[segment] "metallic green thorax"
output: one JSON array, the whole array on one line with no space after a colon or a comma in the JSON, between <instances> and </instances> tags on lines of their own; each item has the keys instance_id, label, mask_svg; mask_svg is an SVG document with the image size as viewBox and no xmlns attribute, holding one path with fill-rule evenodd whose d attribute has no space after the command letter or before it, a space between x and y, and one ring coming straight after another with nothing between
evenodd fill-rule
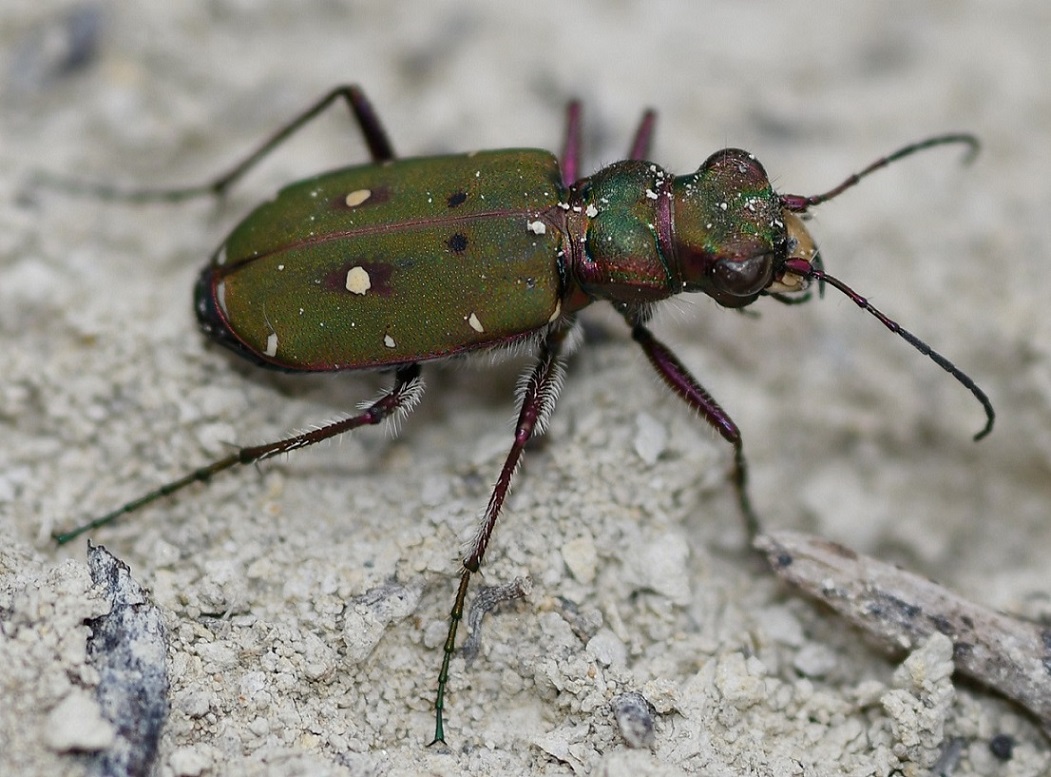
<instances>
[{"instance_id":1,"label":"metallic green thorax","mask_svg":"<svg viewBox=\"0 0 1051 777\"><path fill-rule=\"evenodd\" d=\"M211 308L227 331L212 331L230 346L272 367L294 370L341 370L400 364L439 358L467 350L508 343L531 334L558 315L562 287L557 260L563 237L549 214L565 196L556 159L546 151L516 150L403 160L345 169L293 184L251 214L234 230L198 283L198 312Z\"/></svg>"},{"instance_id":2,"label":"metallic green thorax","mask_svg":"<svg viewBox=\"0 0 1051 777\"><path fill-rule=\"evenodd\" d=\"M589 296L631 303L661 299L677 292L662 244L666 244L669 202L664 182L671 179L659 167L643 161L625 161L613 164L581 182L575 189L585 216L590 216L586 229L586 254L574 262L573 275Z\"/></svg>"}]
</instances>

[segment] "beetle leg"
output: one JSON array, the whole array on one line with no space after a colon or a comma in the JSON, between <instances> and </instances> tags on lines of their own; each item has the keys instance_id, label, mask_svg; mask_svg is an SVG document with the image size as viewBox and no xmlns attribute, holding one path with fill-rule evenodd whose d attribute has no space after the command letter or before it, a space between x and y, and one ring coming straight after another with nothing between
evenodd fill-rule
<instances>
[{"instance_id":1,"label":"beetle leg","mask_svg":"<svg viewBox=\"0 0 1051 777\"><path fill-rule=\"evenodd\" d=\"M213 193L220 196L234 183L271 151L326 109L331 104L341 98L345 100L359 126L370 152L373 161L377 163L393 159L395 155L388 137L374 109L362 90L355 85L344 85L335 88L276 132L257 149L229 171L212 182L201 187L192 187L182 191L202 193Z\"/></svg>"},{"instance_id":2,"label":"beetle leg","mask_svg":"<svg viewBox=\"0 0 1051 777\"><path fill-rule=\"evenodd\" d=\"M790 296L784 293L776 292L761 291L760 294L776 301L782 304L792 306L802 304L808 302L811 298L811 292L807 291L798 296ZM742 312L747 312L746 308L736 308Z\"/></svg>"},{"instance_id":3,"label":"beetle leg","mask_svg":"<svg viewBox=\"0 0 1051 777\"><path fill-rule=\"evenodd\" d=\"M124 189L107 184L99 184L68 180L42 173L36 174L35 183L55 187L74 194L84 194L99 198L135 202L174 202L206 195L223 196L230 187L272 151L337 100L344 99L361 131L373 161L379 163L395 158L394 150L378 116L362 90L357 85L343 85L332 90L311 106L290 121L231 169L209 182L192 186L157 189L152 188Z\"/></svg>"},{"instance_id":4,"label":"beetle leg","mask_svg":"<svg viewBox=\"0 0 1051 777\"><path fill-rule=\"evenodd\" d=\"M628 158L631 160L644 160L648 158L655 122L656 118L656 114L654 110L650 109L645 111L634 136L632 144L630 148Z\"/></svg>"},{"instance_id":5,"label":"beetle leg","mask_svg":"<svg viewBox=\"0 0 1051 777\"><path fill-rule=\"evenodd\" d=\"M60 544L67 543L81 534L109 523L121 516L135 511L161 498L177 492L194 483L207 481L216 474L235 466L253 463L309 446L362 426L378 424L393 416L410 411L419 399L423 389L419 365L414 363L397 369L394 386L365 408L361 413L279 441L240 449L230 455L199 468L136 499L109 513L65 533L54 533L53 538Z\"/></svg>"},{"instance_id":6,"label":"beetle leg","mask_svg":"<svg viewBox=\"0 0 1051 777\"><path fill-rule=\"evenodd\" d=\"M562 156L560 161L564 185L569 186L576 182L579 174L581 143L581 107L579 101L573 100L567 105L567 118L565 138ZM645 160L649 153L656 117L655 111L647 110L643 115L632 141L628 156L630 160Z\"/></svg>"},{"instance_id":7,"label":"beetle leg","mask_svg":"<svg viewBox=\"0 0 1051 777\"><path fill-rule=\"evenodd\" d=\"M435 705L436 725L434 738L430 744L444 741L443 714L444 698L458 625L462 619L470 578L480 567L499 514L525 446L533 435L542 433L556 401L564 374L560 354L572 327L572 321L561 321L550 326L540 348L540 353L534 368L520 385L521 405L514 436L514 441L491 494L476 536L462 563L461 577L452 609L439 677Z\"/></svg>"},{"instance_id":8,"label":"beetle leg","mask_svg":"<svg viewBox=\"0 0 1051 777\"><path fill-rule=\"evenodd\" d=\"M701 386L668 347L655 338L649 329L641 322L632 322L632 337L642 348L653 367L668 386L692 408L699 412L708 424L734 447L734 461L732 477L749 540L753 539L759 534L760 524L752 506L747 487L747 465L740 431L734 422L708 391Z\"/></svg>"},{"instance_id":9,"label":"beetle leg","mask_svg":"<svg viewBox=\"0 0 1051 777\"><path fill-rule=\"evenodd\" d=\"M577 181L579 173L581 145L581 103L577 100L573 100L567 106L566 129L562 156L560 162L564 184L567 188Z\"/></svg>"}]
</instances>

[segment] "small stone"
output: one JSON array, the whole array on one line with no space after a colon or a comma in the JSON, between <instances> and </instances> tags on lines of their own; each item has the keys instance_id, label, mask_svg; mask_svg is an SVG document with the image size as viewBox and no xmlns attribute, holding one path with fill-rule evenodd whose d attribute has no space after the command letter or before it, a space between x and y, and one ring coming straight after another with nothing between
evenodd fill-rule
<instances>
[{"instance_id":1,"label":"small stone","mask_svg":"<svg viewBox=\"0 0 1051 777\"><path fill-rule=\"evenodd\" d=\"M75 690L65 697L48 715L45 739L48 747L58 752L93 752L109 748L115 742L115 730L111 723L103 718L98 702L85 691Z\"/></svg>"},{"instance_id":2,"label":"small stone","mask_svg":"<svg viewBox=\"0 0 1051 777\"><path fill-rule=\"evenodd\" d=\"M573 577L581 583L588 584L594 580L597 566L597 553L592 536L585 535L564 543L561 549L563 560Z\"/></svg>"},{"instance_id":3,"label":"small stone","mask_svg":"<svg viewBox=\"0 0 1051 777\"><path fill-rule=\"evenodd\" d=\"M651 466L657 463L660 456L666 448L668 435L666 427L647 413L641 412L636 417L636 432L634 440L634 448L636 453L646 464Z\"/></svg>"}]
</instances>

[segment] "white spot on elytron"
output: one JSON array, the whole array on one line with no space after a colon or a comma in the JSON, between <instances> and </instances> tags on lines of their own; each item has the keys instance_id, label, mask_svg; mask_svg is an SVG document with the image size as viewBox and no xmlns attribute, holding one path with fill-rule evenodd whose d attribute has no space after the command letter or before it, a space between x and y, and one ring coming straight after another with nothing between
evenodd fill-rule
<instances>
[{"instance_id":1,"label":"white spot on elytron","mask_svg":"<svg viewBox=\"0 0 1051 777\"><path fill-rule=\"evenodd\" d=\"M217 253L215 260L215 264L220 266L225 264L227 260L227 253L226 244L222 245Z\"/></svg>"},{"instance_id":2,"label":"white spot on elytron","mask_svg":"<svg viewBox=\"0 0 1051 777\"><path fill-rule=\"evenodd\" d=\"M477 316L473 311L467 319L467 320L471 328L476 331L480 333L484 332L484 328Z\"/></svg>"},{"instance_id":3,"label":"white spot on elytron","mask_svg":"<svg viewBox=\"0 0 1051 777\"><path fill-rule=\"evenodd\" d=\"M543 221L538 219L527 223L527 229L528 231L538 235L542 235L546 233L546 226Z\"/></svg>"},{"instance_id":4,"label":"white spot on elytron","mask_svg":"<svg viewBox=\"0 0 1051 777\"><path fill-rule=\"evenodd\" d=\"M346 195L345 202L346 205L351 208L357 207L367 201L372 195L371 189L360 189L351 192Z\"/></svg>"},{"instance_id":5,"label":"white spot on elytron","mask_svg":"<svg viewBox=\"0 0 1051 777\"><path fill-rule=\"evenodd\" d=\"M278 343L278 337L276 333L272 332L267 336L267 344L264 353L266 355L272 357L276 355Z\"/></svg>"},{"instance_id":6,"label":"white spot on elytron","mask_svg":"<svg viewBox=\"0 0 1051 777\"><path fill-rule=\"evenodd\" d=\"M367 271L362 266L356 266L347 271L346 281L345 285L347 290L355 294L364 295L371 287L371 280Z\"/></svg>"},{"instance_id":7,"label":"white spot on elytron","mask_svg":"<svg viewBox=\"0 0 1051 777\"><path fill-rule=\"evenodd\" d=\"M590 218L593 218L597 216L599 212L597 208L594 204L589 204L585 211L585 215Z\"/></svg>"},{"instance_id":8,"label":"white spot on elytron","mask_svg":"<svg viewBox=\"0 0 1051 777\"><path fill-rule=\"evenodd\" d=\"M385 334L383 339L385 347L393 348L397 345L395 341L389 334Z\"/></svg>"},{"instance_id":9,"label":"white spot on elytron","mask_svg":"<svg viewBox=\"0 0 1051 777\"><path fill-rule=\"evenodd\" d=\"M283 264L279 264L277 268L278 271L282 271L285 269L285 265Z\"/></svg>"},{"instance_id":10,"label":"white spot on elytron","mask_svg":"<svg viewBox=\"0 0 1051 777\"><path fill-rule=\"evenodd\" d=\"M728 209L728 204L724 201L719 204L719 206L723 211L727 211Z\"/></svg>"},{"instance_id":11,"label":"white spot on elytron","mask_svg":"<svg viewBox=\"0 0 1051 777\"><path fill-rule=\"evenodd\" d=\"M556 305L553 312L549 318L547 323L553 323L560 316L561 312L561 300L557 300Z\"/></svg>"},{"instance_id":12,"label":"white spot on elytron","mask_svg":"<svg viewBox=\"0 0 1051 777\"><path fill-rule=\"evenodd\" d=\"M648 199L654 200L658 198L658 195L650 189L646 189L645 194Z\"/></svg>"},{"instance_id":13,"label":"white spot on elytron","mask_svg":"<svg viewBox=\"0 0 1051 777\"><path fill-rule=\"evenodd\" d=\"M221 281L216 285L215 294L217 303L224 317L228 316L225 297L225 281Z\"/></svg>"}]
</instances>

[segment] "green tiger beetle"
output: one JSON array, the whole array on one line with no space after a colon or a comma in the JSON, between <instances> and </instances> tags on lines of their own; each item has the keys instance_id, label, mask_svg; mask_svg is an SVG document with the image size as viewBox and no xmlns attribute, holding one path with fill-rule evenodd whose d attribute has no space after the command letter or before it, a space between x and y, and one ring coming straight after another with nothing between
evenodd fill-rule
<instances>
[{"instance_id":1,"label":"green tiger beetle","mask_svg":"<svg viewBox=\"0 0 1051 777\"><path fill-rule=\"evenodd\" d=\"M334 102L346 102L369 148L371 163L328 172L288 186L237 225L200 274L195 290L195 309L203 333L261 367L293 372L381 369L393 371L393 386L357 415L276 442L242 448L56 538L61 543L224 470L274 457L408 412L422 395L421 364L475 351L527 344L535 353L535 363L522 380L514 437L472 544L464 555L437 680L434 742L444 742L444 701L456 636L472 575L479 570L517 465L529 440L542 432L558 394L579 311L599 299L612 303L661 379L733 447L732 482L750 536L760 527L749 497L741 432L733 420L648 326L656 302L683 292L703 292L725 307L742 308L765 296L787 304L806 300L811 282L834 287L964 385L983 406L987 421L975 440L991 432L995 413L985 393L957 367L822 268L821 255L802 220L811 208L834 198L879 168L934 145L963 144L974 154L979 142L969 134L945 134L910 144L878 160L821 195L777 194L761 164L749 153L732 147L712 154L695 173L676 177L647 160L656 113L644 113L626 158L580 180L581 110L578 102L569 103L562 158L543 150L517 149L398 160L378 116L360 88L341 85L299 115L223 176L197 187L127 191L104 185L59 184L66 188L110 199L175 201L203 195L221 195L261 159Z\"/></svg>"}]
</instances>

